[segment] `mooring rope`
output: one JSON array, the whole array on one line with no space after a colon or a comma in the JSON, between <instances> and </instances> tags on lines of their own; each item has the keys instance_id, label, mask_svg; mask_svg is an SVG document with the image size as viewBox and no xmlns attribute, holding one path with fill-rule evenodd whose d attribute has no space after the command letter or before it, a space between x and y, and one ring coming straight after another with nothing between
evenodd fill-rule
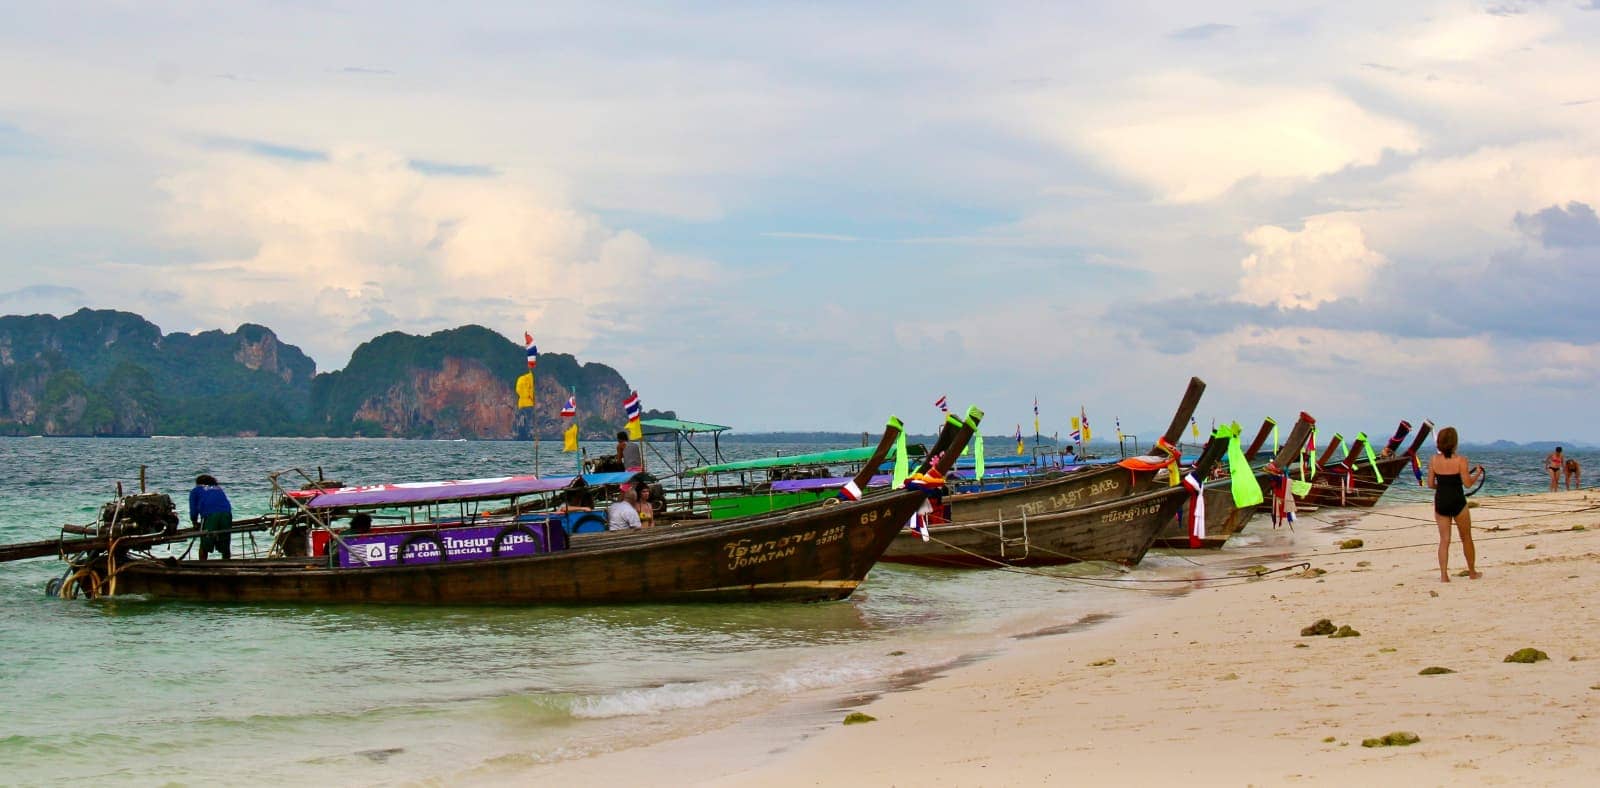
<instances>
[{"instance_id":1,"label":"mooring rope","mask_svg":"<svg viewBox=\"0 0 1600 788\"><path fill-rule=\"evenodd\" d=\"M1310 562L1302 562L1270 570L1242 575L1228 575L1219 577L1187 578L1084 578L1053 574L1024 567L1015 566L963 548L940 539L930 537L930 541L988 564L997 570L1038 577L1054 581L1076 583L1094 587L1121 590L1166 593L1164 588L1144 588L1114 584L1121 583L1180 583L1195 584L1206 583L1213 587L1250 582L1267 575L1297 569L1310 569ZM1111 563L1100 561L1088 561L1080 563Z\"/></svg>"}]
</instances>

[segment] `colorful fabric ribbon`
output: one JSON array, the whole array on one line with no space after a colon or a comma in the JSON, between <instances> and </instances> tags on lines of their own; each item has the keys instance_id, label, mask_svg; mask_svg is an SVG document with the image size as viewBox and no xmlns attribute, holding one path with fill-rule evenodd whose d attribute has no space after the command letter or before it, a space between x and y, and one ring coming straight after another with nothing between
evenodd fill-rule
<instances>
[{"instance_id":1,"label":"colorful fabric ribbon","mask_svg":"<svg viewBox=\"0 0 1600 788\"><path fill-rule=\"evenodd\" d=\"M1258 505L1264 501L1260 485L1257 481L1243 450L1237 439L1239 433L1235 433L1228 446L1227 457L1231 483L1231 491L1235 506L1241 509ZM1230 430L1239 426L1235 423Z\"/></svg>"},{"instance_id":2,"label":"colorful fabric ribbon","mask_svg":"<svg viewBox=\"0 0 1600 788\"><path fill-rule=\"evenodd\" d=\"M1376 456L1369 440L1367 441L1365 433L1359 433L1357 440L1364 442L1366 458L1376 478L1377 483L1382 484L1384 481L1381 471L1378 467Z\"/></svg>"},{"instance_id":3,"label":"colorful fabric ribbon","mask_svg":"<svg viewBox=\"0 0 1600 788\"><path fill-rule=\"evenodd\" d=\"M903 428L897 436L894 449L895 455L891 485L893 489L898 489L906 482L909 472L909 464L907 454L907 441Z\"/></svg>"},{"instance_id":4,"label":"colorful fabric ribbon","mask_svg":"<svg viewBox=\"0 0 1600 788\"><path fill-rule=\"evenodd\" d=\"M1187 509L1186 522L1189 534L1189 548L1200 548L1206 535L1203 487L1203 482L1196 477L1192 472L1183 476L1182 483L1191 493L1191 499Z\"/></svg>"}]
</instances>

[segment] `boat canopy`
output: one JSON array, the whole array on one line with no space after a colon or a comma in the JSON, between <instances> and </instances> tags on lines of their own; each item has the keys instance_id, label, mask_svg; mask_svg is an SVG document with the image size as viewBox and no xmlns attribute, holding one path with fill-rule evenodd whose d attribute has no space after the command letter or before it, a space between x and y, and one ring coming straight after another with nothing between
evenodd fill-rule
<instances>
[{"instance_id":1,"label":"boat canopy","mask_svg":"<svg viewBox=\"0 0 1600 788\"><path fill-rule=\"evenodd\" d=\"M871 458L875 450L874 447L862 447L738 461L691 468L684 471L686 475L704 475L723 472L778 468L806 465L824 465L863 462Z\"/></svg>"},{"instance_id":2,"label":"boat canopy","mask_svg":"<svg viewBox=\"0 0 1600 788\"><path fill-rule=\"evenodd\" d=\"M792 492L834 489L843 487L847 482L851 481L851 477L833 477L827 478L784 480L776 481L771 484L771 489L775 492ZM873 476L869 482L868 487L878 487L887 486L892 480L891 475L882 474Z\"/></svg>"},{"instance_id":3,"label":"boat canopy","mask_svg":"<svg viewBox=\"0 0 1600 788\"><path fill-rule=\"evenodd\" d=\"M644 435L665 435L683 433L691 434L700 433L718 433L731 430L731 427L706 423L673 419L652 418L641 420L640 424Z\"/></svg>"},{"instance_id":4,"label":"boat canopy","mask_svg":"<svg viewBox=\"0 0 1600 788\"><path fill-rule=\"evenodd\" d=\"M289 491L287 495L300 500L306 507L313 509L402 506L508 498L559 490L571 485L573 477L538 477L527 475L465 480L401 483L349 487L332 490Z\"/></svg>"},{"instance_id":5,"label":"boat canopy","mask_svg":"<svg viewBox=\"0 0 1600 788\"><path fill-rule=\"evenodd\" d=\"M1025 456L1018 457L985 457L985 468L1004 468L1026 466L1033 466L1037 464L1033 458ZM976 465L975 459L970 457L963 457L958 459L955 468L961 470L974 469Z\"/></svg>"}]
</instances>

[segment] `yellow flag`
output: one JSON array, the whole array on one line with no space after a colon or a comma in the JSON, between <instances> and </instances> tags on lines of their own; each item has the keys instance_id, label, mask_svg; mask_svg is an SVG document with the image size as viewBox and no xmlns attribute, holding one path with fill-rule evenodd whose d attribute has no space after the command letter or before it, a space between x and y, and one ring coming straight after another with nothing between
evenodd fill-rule
<instances>
[{"instance_id":1,"label":"yellow flag","mask_svg":"<svg viewBox=\"0 0 1600 788\"><path fill-rule=\"evenodd\" d=\"M529 408L535 405L535 392L533 371L529 371L518 378L516 384L516 390L518 397L518 408Z\"/></svg>"},{"instance_id":2,"label":"yellow flag","mask_svg":"<svg viewBox=\"0 0 1600 788\"><path fill-rule=\"evenodd\" d=\"M579 450L578 439L578 426L574 423L567 427L564 433L563 452L575 452Z\"/></svg>"},{"instance_id":3,"label":"yellow flag","mask_svg":"<svg viewBox=\"0 0 1600 788\"><path fill-rule=\"evenodd\" d=\"M642 440L642 427L639 421L635 420L630 420L626 426L626 430L631 440Z\"/></svg>"},{"instance_id":4,"label":"yellow flag","mask_svg":"<svg viewBox=\"0 0 1600 788\"><path fill-rule=\"evenodd\" d=\"M1085 444L1089 443L1091 440L1091 430L1086 422L1082 429L1082 439Z\"/></svg>"}]
</instances>

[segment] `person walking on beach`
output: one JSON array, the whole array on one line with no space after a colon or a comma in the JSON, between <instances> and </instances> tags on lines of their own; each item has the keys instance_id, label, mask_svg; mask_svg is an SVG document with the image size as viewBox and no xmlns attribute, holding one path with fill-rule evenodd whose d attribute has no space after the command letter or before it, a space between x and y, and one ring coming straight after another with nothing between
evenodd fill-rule
<instances>
[{"instance_id":1,"label":"person walking on beach","mask_svg":"<svg viewBox=\"0 0 1600 788\"><path fill-rule=\"evenodd\" d=\"M1569 458L1565 460L1565 484L1567 490L1577 489L1581 489L1581 475L1579 462L1573 458Z\"/></svg>"},{"instance_id":2,"label":"person walking on beach","mask_svg":"<svg viewBox=\"0 0 1600 788\"><path fill-rule=\"evenodd\" d=\"M1557 492L1559 481L1564 465L1563 448L1558 445L1545 461L1545 467L1550 476L1550 492Z\"/></svg>"},{"instance_id":3,"label":"person walking on beach","mask_svg":"<svg viewBox=\"0 0 1600 788\"><path fill-rule=\"evenodd\" d=\"M1452 426L1441 430L1437 437L1437 453L1431 458L1427 482L1429 487L1435 490L1434 510L1439 532L1438 562L1441 582L1449 582L1448 561L1452 521L1459 533L1470 579L1477 579L1481 576L1475 567L1475 548L1472 537L1470 512L1467 505L1465 486L1474 476L1481 481L1484 472L1481 466L1469 469L1467 457L1456 453L1459 439L1457 430Z\"/></svg>"},{"instance_id":4,"label":"person walking on beach","mask_svg":"<svg viewBox=\"0 0 1600 788\"><path fill-rule=\"evenodd\" d=\"M212 549L217 550L223 559L231 559L231 538L232 518L231 503L215 478L208 474L201 474L196 478L195 487L191 489L189 497L189 510L192 525L201 529L199 560L207 560Z\"/></svg>"}]
</instances>

